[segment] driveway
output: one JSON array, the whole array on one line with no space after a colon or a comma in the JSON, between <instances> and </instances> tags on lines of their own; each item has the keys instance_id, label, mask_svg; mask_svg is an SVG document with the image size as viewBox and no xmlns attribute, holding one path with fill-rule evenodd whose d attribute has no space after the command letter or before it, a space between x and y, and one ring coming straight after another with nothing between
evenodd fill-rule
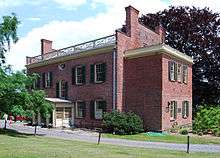
<instances>
[{"instance_id":1,"label":"driveway","mask_svg":"<svg viewBox=\"0 0 220 158\"><path fill-rule=\"evenodd\" d=\"M98 137L98 133L89 131L76 129L77 130L72 130L52 129L42 128L38 127L37 132L38 135L41 135L47 137L59 138L69 140L75 140L88 142L93 143L97 143ZM107 144L124 146L133 147L151 148L156 149L166 149L173 150L186 151L187 145L183 144L167 143L157 142L137 141L121 139L107 138L101 138L101 143ZM195 144L190 144L190 151L193 152L220 152L220 145L215 145ZM12 123L12 125L8 126L6 128L15 130L21 133L25 133L32 134L34 133L34 127L26 126L22 123ZM0 124L0 128L4 128L4 123L1 119Z\"/></svg>"}]
</instances>

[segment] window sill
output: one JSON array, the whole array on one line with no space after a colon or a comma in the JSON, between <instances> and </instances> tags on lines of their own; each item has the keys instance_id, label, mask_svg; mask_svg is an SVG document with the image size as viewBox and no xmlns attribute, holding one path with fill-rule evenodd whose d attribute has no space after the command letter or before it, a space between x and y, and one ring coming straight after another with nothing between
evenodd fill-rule
<instances>
[{"instance_id":1,"label":"window sill","mask_svg":"<svg viewBox=\"0 0 220 158\"><path fill-rule=\"evenodd\" d=\"M93 83L97 84L101 84L105 82L103 81L96 81Z\"/></svg>"},{"instance_id":2,"label":"window sill","mask_svg":"<svg viewBox=\"0 0 220 158\"><path fill-rule=\"evenodd\" d=\"M176 119L170 119L170 122L172 122L176 121Z\"/></svg>"},{"instance_id":3,"label":"window sill","mask_svg":"<svg viewBox=\"0 0 220 158\"><path fill-rule=\"evenodd\" d=\"M185 116L181 118L186 119L189 117Z\"/></svg>"}]
</instances>

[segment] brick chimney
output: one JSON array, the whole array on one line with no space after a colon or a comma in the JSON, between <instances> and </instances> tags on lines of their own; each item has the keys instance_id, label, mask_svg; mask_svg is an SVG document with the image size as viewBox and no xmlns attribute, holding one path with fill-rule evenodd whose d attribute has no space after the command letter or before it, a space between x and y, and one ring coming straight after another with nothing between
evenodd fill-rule
<instances>
[{"instance_id":1,"label":"brick chimney","mask_svg":"<svg viewBox=\"0 0 220 158\"><path fill-rule=\"evenodd\" d=\"M155 27L155 32L160 35L161 39L161 43L164 43L165 42L165 38L166 32L165 28L160 24L160 25Z\"/></svg>"},{"instance_id":2,"label":"brick chimney","mask_svg":"<svg viewBox=\"0 0 220 158\"><path fill-rule=\"evenodd\" d=\"M45 39L41 39L41 53L42 55L47 53L53 51L52 46L52 41Z\"/></svg>"},{"instance_id":3,"label":"brick chimney","mask_svg":"<svg viewBox=\"0 0 220 158\"><path fill-rule=\"evenodd\" d=\"M128 36L132 36L132 38L135 34L138 27L138 19L139 11L133 7L131 6L129 6L125 8L126 12L126 31Z\"/></svg>"}]
</instances>

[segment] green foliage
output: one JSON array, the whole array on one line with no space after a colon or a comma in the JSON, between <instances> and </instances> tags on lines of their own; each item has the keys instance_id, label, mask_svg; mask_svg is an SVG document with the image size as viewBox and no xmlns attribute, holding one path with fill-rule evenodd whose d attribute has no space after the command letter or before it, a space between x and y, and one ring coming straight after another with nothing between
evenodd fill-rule
<instances>
[{"instance_id":1,"label":"green foliage","mask_svg":"<svg viewBox=\"0 0 220 158\"><path fill-rule=\"evenodd\" d=\"M219 36L220 14L212 11L208 8L199 8L183 6L171 6L167 9L163 10L156 13L152 14L143 15L139 20L141 23L153 29L160 24L165 28L166 32L165 43L178 50L188 55L193 57L194 61L193 68L193 99L194 105L198 105L204 102L208 104L218 105L220 98L220 92L219 88L220 82L220 61L220 43ZM194 106L192 110L197 111L197 106ZM205 79L209 82L204 82Z\"/></svg>"},{"instance_id":2,"label":"green foliage","mask_svg":"<svg viewBox=\"0 0 220 158\"><path fill-rule=\"evenodd\" d=\"M104 127L107 131L112 133L113 132L117 134L134 134L139 133L144 131L143 128L143 122L139 116L133 113L129 112L130 113L126 113L114 111L113 112L105 113L103 119Z\"/></svg>"},{"instance_id":3,"label":"green foliage","mask_svg":"<svg viewBox=\"0 0 220 158\"><path fill-rule=\"evenodd\" d=\"M178 132L183 135L187 135L188 134L188 130L186 129L182 129Z\"/></svg>"},{"instance_id":4,"label":"green foliage","mask_svg":"<svg viewBox=\"0 0 220 158\"><path fill-rule=\"evenodd\" d=\"M220 108L219 106L215 107L210 107L212 106L203 105L205 106L202 106L198 112L197 112L193 126L193 130L197 132L198 133L202 132L203 134L212 133L216 132L217 131L215 130L220 128Z\"/></svg>"},{"instance_id":5,"label":"green foliage","mask_svg":"<svg viewBox=\"0 0 220 158\"><path fill-rule=\"evenodd\" d=\"M13 12L11 16L3 16L3 19L2 24L0 21L0 67L4 62L5 64L5 58L4 54L7 50L7 48L10 49L10 45L11 41L14 43L16 43L18 41L17 32L17 28L19 23L20 23L17 18L15 14Z\"/></svg>"}]
</instances>

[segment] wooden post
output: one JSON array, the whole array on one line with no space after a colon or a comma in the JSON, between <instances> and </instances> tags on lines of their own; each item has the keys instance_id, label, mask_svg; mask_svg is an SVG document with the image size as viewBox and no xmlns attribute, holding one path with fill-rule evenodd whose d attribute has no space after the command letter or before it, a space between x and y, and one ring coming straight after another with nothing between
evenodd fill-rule
<instances>
[{"instance_id":1,"label":"wooden post","mask_svg":"<svg viewBox=\"0 0 220 158\"><path fill-rule=\"evenodd\" d=\"M101 131L99 131L98 144L99 145L101 137Z\"/></svg>"},{"instance_id":2,"label":"wooden post","mask_svg":"<svg viewBox=\"0 0 220 158\"><path fill-rule=\"evenodd\" d=\"M5 120L4 130L5 129L6 131L7 124L7 120Z\"/></svg>"},{"instance_id":3,"label":"wooden post","mask_svg":"<svg viewBox=\"0 0 220 158\"><path fill-rule=\"evenodd\" d=\"M189 153L189 134L187 137L187 153Z\"/></svg>"},{"instance_id":4,"label":"wooden post","mask_svg":"<svg viewBox=\"0 0 220 158\"><path fill-rule=\"evenodd\" d=\"M35 124L34 136L36 136L37 128L37 124Z\"/></svg>"}]
</instances>

